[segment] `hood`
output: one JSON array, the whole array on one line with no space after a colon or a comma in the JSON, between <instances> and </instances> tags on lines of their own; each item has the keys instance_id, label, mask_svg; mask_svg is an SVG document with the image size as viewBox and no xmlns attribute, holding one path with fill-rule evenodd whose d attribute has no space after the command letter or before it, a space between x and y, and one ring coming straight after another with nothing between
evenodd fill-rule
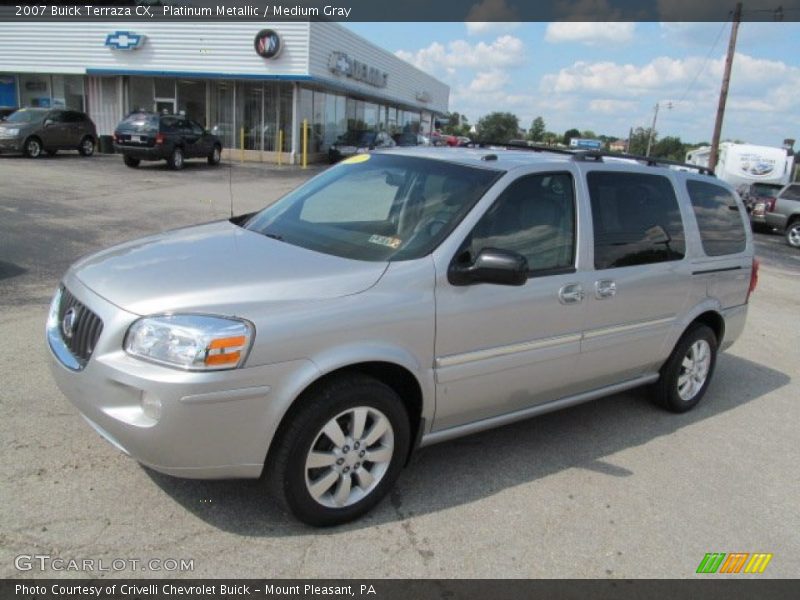
<instances>
[{"instance_id":1,"label":"hood","mask_svg":"<svg viewBox=\"0 0 800 600\"><path fill-rule=\"evenodd\" d=\"M387 263L357 261L319 253L285 243L239 227L227 221L223 221L168 232L119 245L80 260L69 272L96 293L125 310L141 315L182 310L199 311L222 306L243 308L247 305L275 301L318 300L356 294L374 285L386 269Z\"/></svg>"}]
</instances>

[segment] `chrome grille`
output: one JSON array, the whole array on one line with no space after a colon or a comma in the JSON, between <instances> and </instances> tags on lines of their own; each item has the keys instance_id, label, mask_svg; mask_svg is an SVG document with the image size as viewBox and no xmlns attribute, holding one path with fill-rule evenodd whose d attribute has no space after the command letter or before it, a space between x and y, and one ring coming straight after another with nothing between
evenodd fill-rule
<instances>
[{"instance_id":1,"label":"chrome grille","mask_svg":"<svg viewBox=\"0 0 800 600\"><path fill-rule=\"evenodd\" d=\"M103 330L103 322L98 316L74 297L66 288L62 288L61 300L58 313L58 320L61 337L71 353L82 363L87 363ZM72 309L75 313L71 334L66 336L63 325L66 314Z\"/></svg>"}]
</instances>

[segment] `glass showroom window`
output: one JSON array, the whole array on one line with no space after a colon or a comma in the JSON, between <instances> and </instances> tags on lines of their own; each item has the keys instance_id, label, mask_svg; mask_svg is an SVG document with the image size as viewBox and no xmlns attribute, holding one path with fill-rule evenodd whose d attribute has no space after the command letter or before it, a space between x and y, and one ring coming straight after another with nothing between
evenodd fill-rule
<instances>
[{"instance_id":1,"label":"glass showroom window","mask_svg":"<svg viewBox=\"0 0 800 600\"><path fill-rule=\"evenodd\" d=\"M279 129L283 131L283 146L282 151L286 152L290 152L292 148L294 91L291 84L280 84L279 89L279 104L278 109Z\"/></svg>"},{"instance_id":2,"label":"glass showroom window","mask_svg":"<svg viewBox=\"0 0 800 600\"><path fill-rule=\"evenodd\" d=\"M129 98L129 112L142 111L153 111L155 107L154 94L154 79L151 77L130 77L128 82L129 90L128 96Z\"/></svg>"},{"instance_id":3,"label":"glass showroom window","mask_svg":"<svg viewBox=\"0 0 800 600\"><path fill-rule=\"evenodd\" d=\"M208 127L206 120L206 82L193 80L178 80L178 113L183 112L188 118L204 125L204 127Z\"/></svg>"},{"instance_id":4,"label":"glass showroom window","mask_svg":"<svg viewBox=\"0 0 800 600\"><path fill-rule=\"evenodd\" d=\"M225 147L231 148L235 147L233 120L234 96L234 82L214 81L209 83L211 87L210 100L210 106L211 132L220 137Z\"/></svg>"},{"instance_id":5,"label":"glass showroom window","mask_svg":"<svg viewBox=\"0 0 800 600\"><path fill-rule=\"evenodd\" d=\"M20 101L22 107L47 107L51 106L50 80L50 75L20 75L19 79L20 83Z\"/></svg>"},{"instance_id":6,"label":"glass showroom window","mask_svg":"<svg viewBox=\"0 0 800 600\"><path fill-rule=\"evenodd\" d=\"M73 110L84 111L85 105L84 99L85 95L84 88L84 80L83 76L77 75L52 75L52 106L62 106Z\"/></svg>"},{"instance_id":7,"label":"glass showroom window","mask_svg":"<svg viewBox=\"0 0 800 600\"><path fill-rule=\"evenodd\" d=\"M239 82L237 86L236 97L236 123L235 132L236 148L241 148L243 143L244 150L261 150L263 146L263 140L264 128L262 118L262 97L263 91L261 83Z\"/></svg>"}]
</instances>

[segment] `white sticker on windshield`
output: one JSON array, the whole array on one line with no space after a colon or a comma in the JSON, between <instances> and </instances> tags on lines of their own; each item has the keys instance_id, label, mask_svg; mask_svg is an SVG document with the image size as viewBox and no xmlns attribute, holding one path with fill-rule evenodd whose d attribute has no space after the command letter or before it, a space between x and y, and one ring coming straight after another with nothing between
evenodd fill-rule
<instances>
[{"instance_id":1,"label":"white sticker on windshield","mask_svg":"<svg viewBox=\"0 0 800 600\"><path fill-rule=\"evenodd\" d=\"M368 241L372 243L381 245L396 249L400 247L402 240L398 238L384 236L378 235L372 235Z\"/></svg>"}]
</instances>

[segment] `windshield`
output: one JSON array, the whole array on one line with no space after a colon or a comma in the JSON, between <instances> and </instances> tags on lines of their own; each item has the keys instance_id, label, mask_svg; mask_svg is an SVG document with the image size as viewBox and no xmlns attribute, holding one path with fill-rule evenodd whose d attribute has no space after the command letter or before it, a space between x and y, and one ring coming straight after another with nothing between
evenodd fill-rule
<instances>
[{"instance_id":1,"label":"windshield","mask_svg":"<svg viewBox=\"0 0 800 600\"><path fill-rule=\"evenodd\" d=\"M418 258L431 252L452 230L503 172L496 170L472 167L416 157L382 154L361 154L346 160L315 178L256 215L244 227L282 241L316 251L352 259L370 261L405 260Z\"/></svg>"},{"instance_id":2,"label":"windshield","mask_svg":"<svg viewBox=\"0 0 800 600\"><path fill-rule=\"evenodd\" d=\"M23 109L15 112L8 116L5 122L18 123L31 123L42 120L47 112L43 111L32 111Z\"/></svg>"},{"instance_id":3,"label":"windshield","mask_svg":"<svg viewBox=\"0 0 800 600\"><path fill-rule=\"evenodd\" d=\"M157 115L146 113L133 113L128 116L118 125L117 129L121 131L134 131L138 132L149 131L158 131L159 123L159 118Z\"/></svg>"}]
</instances>

